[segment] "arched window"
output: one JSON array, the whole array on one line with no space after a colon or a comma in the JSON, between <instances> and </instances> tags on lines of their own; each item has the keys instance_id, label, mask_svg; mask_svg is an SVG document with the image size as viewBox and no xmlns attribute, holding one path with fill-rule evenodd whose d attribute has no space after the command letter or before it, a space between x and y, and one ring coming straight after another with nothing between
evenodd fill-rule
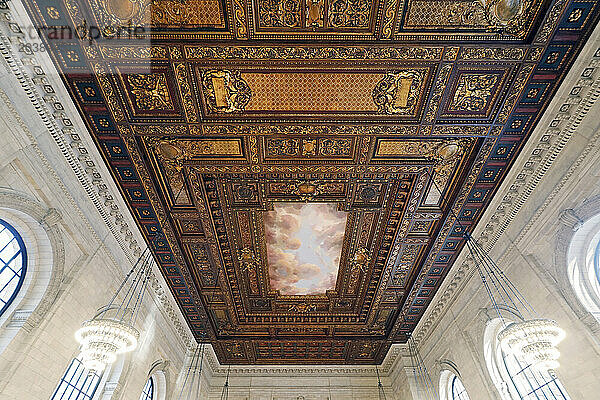
<instances>
[{"instance_id":1,"label":"arched window","mask_svg":"<svg viewBox=\"0 0 600 400\"><path fill-rule=\"evenodd\" d=\"M556 377L547 372L541 372L534 370L531 366L521 362L513 355L510 355L501 350L504 365L510 377L515 390L518 392L520 399L556 399L565 400L569 399L568 395Z\"/></svg>"},{"instance_id":2,"label":"arched window","mask_svg":"<svg viewBox=\"0 0 600 400\"><path fill-rule=\"evenodd\" d=\"M452 400L469 400L469 397L464 386L459 378L455 375L454 376L451 383L451 388Z\"/></svg>"},{"instance_id":3,"label":"arched window","mask_svg":"<svg viewBox=\"0 0 600 400\"><path fill-rule=\"evenodd\" d=\"M522 362L513 355L505 353L502 349L497 338L498 334L503 327L502 321L497 318L488 322L484 338L484 353L490 374L503 399L508 400L536 400L540 399L547 400L570 400L568 394L554 373L548 372L541 372Z\"/></svg>"},{"instance_id":4,"label":"arched window","mask_svg":"<svg viewBox=\"0 0 600 400\"><path fill-rule=\"evenodd\" d=\"M140 400L154 400L154 382L152 377L150 377L147 381L143 389L142 393L140 397Z\"/></svg>"},{"instance_id":5,"label":"arched window","mask_svg":"<svg viewBox=\"0 0 600 400\"><path fill-rule=\"evenodd\" d=\"M466 390L462 382L458 376L453 372L449 370L443 370L440 376L440 400L470 400Z\"/></svg>"},{"instance_id":6,"label":"arched window","mask_svg":"<svg viewBox=\"0 0 600 400\"><path fill-rule=\"evenodd\" d=\"M142 394L139 400L167 400L167 377L165 373L165 369L168 364L166 361L159 360L154 363L150 370L148 379L146 383Z\"/></svg>"},{"instance_id":7,"label":"arched window","mask_svg":"<svg viewBox=\"0 0 600 400\"><path fill-rule=\"evenodd\" d=\"M578 227L570 242L567 255L567 269L569 280L577 297L583 306L600 321L600 215L596 215Z\"/></svg>"},{"instance_id":8,"label":"arched window","mask_svg":"<svg viewBox=\"0 0 600 400\"><path fill-rule=\"evenodd\" d=\"M594 266L596 281L596 283L600 285L600 241L599 241L596 247L596 249L594 257L595 263L594 261Z\"/></svg>"},{"instance_id":9,"label":"arched window","mask_svg":"<svg viewBox=\"0 0 600 400\"><path fill-rule=\"evenodd\" d=\"M91 400L93 397L97 389L101 379L99 375L84 368L80 360L76 358L74 358L67 369L52 397L51 400Z\"/></svg>"},{"instance_id":10,"label":"arched window","mask_svg":"<svg viewBox=\"0 0 600 400\"><path fill-rule=\"evenodd\" d=\"M2 219L0 219L0 315L2 315L14 299L22 286L26 271L26 251L24 243L20 235L12 226Z\"/></svg>"}]
</instances>

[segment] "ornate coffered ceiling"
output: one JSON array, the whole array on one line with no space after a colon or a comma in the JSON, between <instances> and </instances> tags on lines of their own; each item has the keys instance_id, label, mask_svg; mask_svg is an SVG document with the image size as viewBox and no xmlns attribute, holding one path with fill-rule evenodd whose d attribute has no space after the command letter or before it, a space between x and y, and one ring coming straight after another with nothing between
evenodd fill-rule
<instances>
[{"instance_id":1,"label":"ornate coffered ceiling","mask_svg":"<svg viewBox=\"0 0 600 400\"><path fill-rule=\"evenodd\" d=\"M46 0L25 2L67 86L152 251L197 340L211 341L221 363L282 363L369 364L381 362L392 343L406 341L462 247L462 229L472 230L599 17L597 1L503 2L360 0L250 1L244 0ZM311 273L293 280L288 275L299 262L303 253L286 265L280 256L292 257L293 246L284 247L278 220L299 215L315 215L337 226L325 232L338 240L326 260L336 262L325 285ZM313 235L294 238L308 244L329 227L311 221ZM301 291L302 280L312 281L316 291ZM82 37L58 35L69 27Z\"/></svg>"}]
</instances>

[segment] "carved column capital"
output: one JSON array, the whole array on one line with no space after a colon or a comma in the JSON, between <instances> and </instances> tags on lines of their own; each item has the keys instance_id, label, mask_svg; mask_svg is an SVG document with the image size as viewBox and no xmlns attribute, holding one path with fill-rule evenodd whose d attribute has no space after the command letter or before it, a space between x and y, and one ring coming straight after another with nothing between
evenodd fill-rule
<instances>
[{"instance_id":1,"label":"carved column capital","mask_svg":"<svg viewBox=\"0 0 600 400\"><path fill-rule=\"evenodd\" d=\"M559 220L562 224L567 226L573 231L577 231L584 221L579 217L573 209L563 209L559 214Z\"/></svg>"},{"instance_id":2,"label":"carved column capital","mask_svg":"<svg viewBox=\"0 0 600 400\"><path fill-rule=\"evenodd\" d=\"M50 208L40 220L40 223L50 227L60 222L62 218L61 214L58 210L54 208Z\"/></svg>"}]
</instances>

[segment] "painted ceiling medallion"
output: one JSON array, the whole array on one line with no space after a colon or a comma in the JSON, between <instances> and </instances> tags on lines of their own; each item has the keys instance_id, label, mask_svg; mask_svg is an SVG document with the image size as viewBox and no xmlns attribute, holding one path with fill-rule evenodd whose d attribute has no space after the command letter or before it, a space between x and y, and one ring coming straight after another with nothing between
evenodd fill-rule
<instances>
[{"instance_id":1,"label":"painted ceiling medallion","mask_svg":"<svg viewBox=\"0 0 600 400\"><path fill-rule=\"evenodd\" d=\"M293 188L293 193L295 194L303 200L307 201L312 199L320 193L318 184L313 183L309 182L302 182Z\"/></svg>"},{"instance_id":2,"label":"painted ceiling medallion","mask_svg":"<svg viewBox=\"0 0 600 400\"><path fill-rule=\"evenodd\" d=\"M346 225L347 213L338 211L336 203L275 203L273 211L268 212L265 216L265 225L270 282L271 288L284 295L324 294L328 290L334 289L341 257L341 251Z\"/></svg>"},{"instance_id":3,"label":"painted ceiling medallion","mask_svg":"<svg viewBox=\"0 0 600 400\"><path fill-rule=\"evenodd\" d=\"M485 2L486 6L492 13L495 18L504 23L507 23L522 14L523 10L524 0L492 0Z\"/></svg>"},{"instance_id":4,"label":"painted ceiling medallion","mask_svg":"<svg viewBox=\"0 0 600 400\"><path fill-rule=\"evenodd\" d=\"M120 21L125 22L132 19L137 11L140 7L140 1L124 0L106 0L106 5L107 11L115 17Z\"/></svg>"}]
</instances>

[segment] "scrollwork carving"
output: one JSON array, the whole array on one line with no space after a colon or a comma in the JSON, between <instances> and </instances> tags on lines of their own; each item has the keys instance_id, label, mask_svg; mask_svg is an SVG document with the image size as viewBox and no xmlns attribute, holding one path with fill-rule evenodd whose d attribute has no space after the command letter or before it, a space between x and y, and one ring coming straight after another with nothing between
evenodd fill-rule
<instances>
[{"instance_id":1,"label":"scrollwork carving","mask_svg":"<svg viewBox=\"0 0 600 400\"><path fill-rule=\"evenodd\" d=\"M328 11L330 25L337 28L355 28L368 27L372 2L367 0L333 0L330 4Z\"/></svg>"},{"instance_id":2,"label":"scrollwork carving","mask_svg":"<svg viewBox=\"0 0 600 400\"><path fill-rule=\"evenodd\" d=\"M259 12L259 22L260 26L269 27L296 27L300 25L300 2L297 0L261 0L258 2Z\"/></svg>"},{"instance_id":3,"label":"scrollwork carving","mask_svg":"<svg viewBox=\"0 0 600 400\"><path fill-rule=\"evenodd\" d=\"M131 74L125 76L131 88L137 108L141 110L156 110L171 109L173 105L166 82L166 78L164 74Z\"/></svg>"},{"instance_id":4,"label":"scrollwork carving","mask_svg":"<svg viewBox=\"0 0 600 400\"><path fill-rule=\"evenodd\" d=\"M375 87L372 93L373 99L377 107L379 113L392 114L410 114L418 101L419 91L422 84L423 74L421 71L412 70L408 71L388 72L380 82Z\"/></svg>"},{"instance_id":5,"label":"scrollwork carving","mask_svg":"<svg viewBox=\"0 0 600 400\"><path fill-rule=\"evenodd\" d=\"M209 111L215 113L230 113L243 111L250 100L251 96L251 90L245 80L243 80L239 71L217 70L208 70L203 73L202 78L202 85L205 98Z\"/></svg>"},{"instance_id":6,"label":"scrollwork carving","mask_svg":"<svg viewBox=\"0 0 600 400\"><path fill-rule=\"evenodd\" d=\"M480 112L485 110L489 104L489 100L492 96L499 79L499 76L495 74L462 74L460 78L452 100L449 106L449 110L454 111Z\"/></svg>"}]
</instances>

